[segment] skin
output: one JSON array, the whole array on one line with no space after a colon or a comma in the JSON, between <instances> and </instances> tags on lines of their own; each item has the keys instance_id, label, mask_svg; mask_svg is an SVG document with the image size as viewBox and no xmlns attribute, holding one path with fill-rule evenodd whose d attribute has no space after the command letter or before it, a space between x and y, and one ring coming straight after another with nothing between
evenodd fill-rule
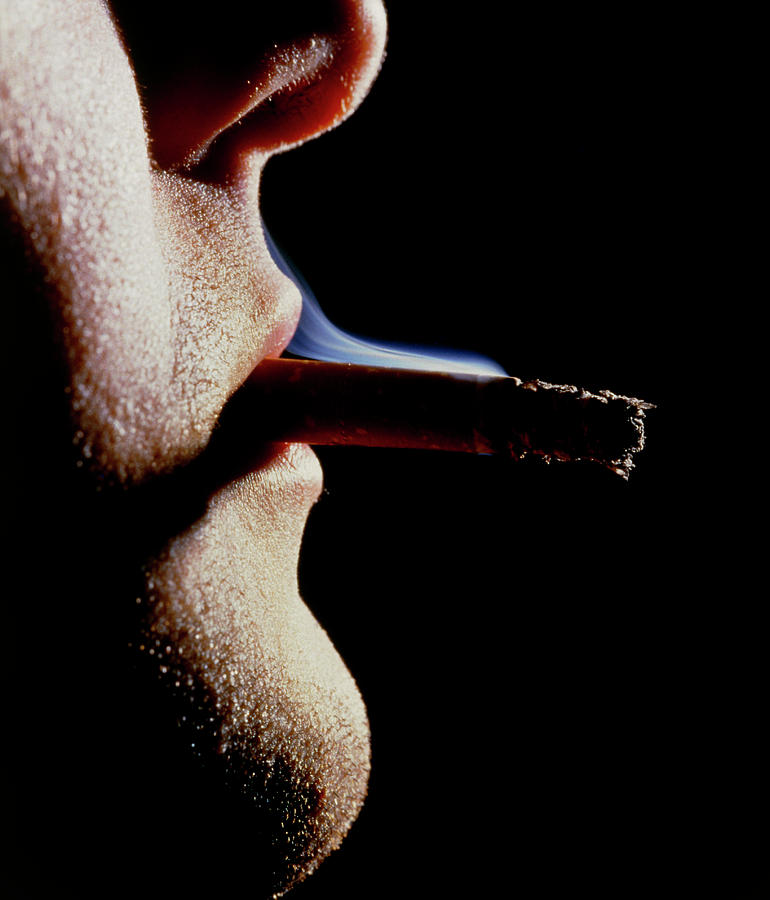
<instances>
[{"instance_id":1,"label":"skin","mask_svg":"<svg viewBox=\"0 0 770 900\"><path fill-rule=\"evenodd\" d=\"M246 448L242 459L219 457L211 434L228 399L260 360L282 353L296 326L301 298L267 253L259 215L259 183L266 161L339 123L359 105L379 69L385 43L385 11L375 0L283 4L283 11L249 8L248 41L238 41L238 9L220 8L216 23L185 24L182 38L162 53L164 31L153 32L134 4L37 0L2 0L0 15L0 242L18 391L13 433L14 479L21 495L16 530L29 554L13 614L17 635L17 709L20 861L32 883L77 887L80 896L103 896L104 880L121 871L149 896L167 896L166 890L246 885L252 896L278 895L310 873L340 842L363 805L369 770L369 737L365 709L351 675L299 595L296 572L303 527L323 483L318 461L304 445ZM143 65L131 53L144 34Z\"/></svg>"}]
</instances>

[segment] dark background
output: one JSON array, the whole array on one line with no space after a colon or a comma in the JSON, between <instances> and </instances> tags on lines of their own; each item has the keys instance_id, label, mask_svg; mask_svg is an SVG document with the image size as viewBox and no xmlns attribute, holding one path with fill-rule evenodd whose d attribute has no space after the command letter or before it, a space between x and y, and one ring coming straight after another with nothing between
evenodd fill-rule
<instances>
[{"instance_id":1,"label":"dark background","mask_svg":"<svg viewBox=\"0 0 770 900\"><path fill-rule=\"evenodd\" d=\"M499 22L485 6L478 15L428 12L419 4L391 2L388 58L369 98L351 120L321 139L269 163L263 183L264 219L337 325L365 336L475 350L497 359L512 374L632 394L658 405L648 416L648 442L628 483L594 467L537 465L412 451L321 449L327 488L308 525L301 571L303 594L346 659L368 704L373 738L373 769L368 803L346 842L295 895L299 898L383 896L558 896L565 889L601 897L686 896L759 897L767 870L765 688L760 602L749 581L751 548L722 504L735 485L735 463L711 452L701 398L713 390L698 358L721 268L704 235L720 190L722 55L709 23L652 11L592 12L541 7Z\"/></svg>"}]
</instances>

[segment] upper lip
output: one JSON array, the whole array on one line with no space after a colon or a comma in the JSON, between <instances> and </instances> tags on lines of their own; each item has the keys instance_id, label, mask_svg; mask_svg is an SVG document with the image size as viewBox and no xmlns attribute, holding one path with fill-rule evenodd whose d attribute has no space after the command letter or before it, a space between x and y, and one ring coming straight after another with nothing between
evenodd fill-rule
<instances>
[{"instance_id":1,"label":"upper lip","mask_svg":"<svg viewBox=\"0 0 770 900\"><path fill-rule=\"evenodd\" d=\"M283 293L294 295L291 299L283 297L279 302L282 309L290 310L287 316L273 325L260 355L254 363L255 367L263 358L280 356L290 343L297 329L301 312L302 301L301 293L294 282L284 275Z\"/></svg>"}]
</instances>

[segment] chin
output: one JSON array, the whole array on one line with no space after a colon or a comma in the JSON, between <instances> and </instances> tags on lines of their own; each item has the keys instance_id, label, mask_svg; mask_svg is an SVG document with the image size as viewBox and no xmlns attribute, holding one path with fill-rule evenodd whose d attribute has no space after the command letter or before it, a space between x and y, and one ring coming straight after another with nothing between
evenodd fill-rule
<instances>
[{"instance_id":1,"label":"chin","mask_svg":"<svg viewBox=\"0 0 770 900\"><path fill-rule=\"evenodd\" d=\"M167 546L147 568L144 594L135 604L140 619L132 669L161 705L157 719L176 727L176 733L162 741L186 759L180 791L184 796L185 819L193 823L206 853L220 859L235 855L247 869L256 896L277 896L309 875L343 840L364 803L370 768L370 737L366 710L354 680L324 631L300 597L296 577L298 553L307 514L320 489L320 470L311 452L295 447L218 492L209 502L204 516Z\"/></svg>"}]
</instances>

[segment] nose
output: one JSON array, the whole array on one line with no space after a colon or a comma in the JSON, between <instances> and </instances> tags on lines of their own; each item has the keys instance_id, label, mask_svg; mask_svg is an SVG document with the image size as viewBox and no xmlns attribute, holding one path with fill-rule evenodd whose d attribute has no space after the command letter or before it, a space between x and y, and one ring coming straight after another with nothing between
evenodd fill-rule
<instances>
[{"instance_id":1,"label":"nose","mask_svg":"<svg viewBox=\"0 0 770 900\"><path fill-rule=\"evenodd\" d=\"M130 0L114 0L114 13L131 51L144 107L152 156L159 167L169 170L188 170L203 163L208 169L232 165L237 157L257 152L268 155L294 147L336 125L354 110L366 94L381 65L386 37L386 20L382 0L282 0L248 3L219 0L192 13L187 3L162 4L163 13L142 21Z\"/></svg>"}]
</instances>

